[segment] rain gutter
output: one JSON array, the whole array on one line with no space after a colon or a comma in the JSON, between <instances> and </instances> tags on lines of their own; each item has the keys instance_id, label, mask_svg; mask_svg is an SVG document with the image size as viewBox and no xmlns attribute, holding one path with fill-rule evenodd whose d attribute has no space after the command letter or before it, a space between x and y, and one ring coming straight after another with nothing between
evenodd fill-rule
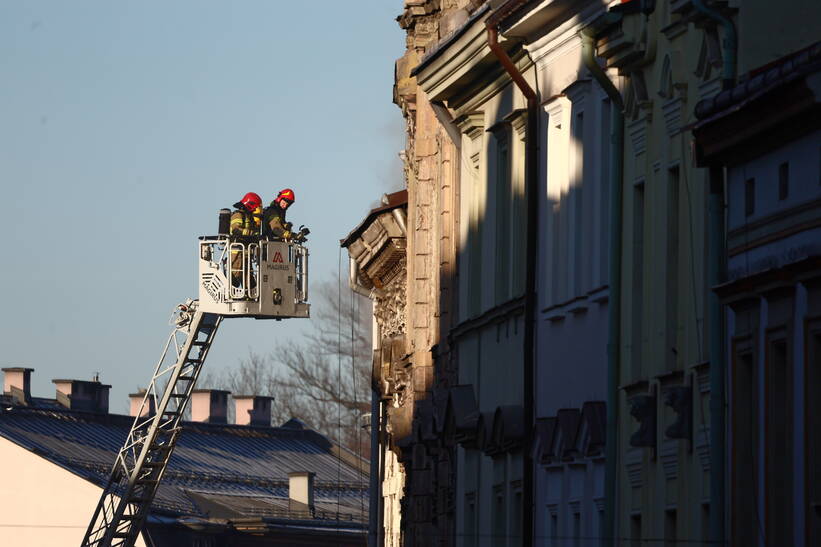
<instances>
[{"instance_id":1,"label":"rain gutter","mask_svg":"<svg viewBox=\"0 0 821 547\"><path fill-rule=\"evenodd\" d=\"M524 311L523 356L524 442L522 450L523 468L522 546L532 546L534 537L533 523L534 471L532 456L534 413L534 402L535 322L535 293L538 222L538 153L537 132L539 109L537 95L498 42L498 27L502 21L528 2L528 0L512 0L505 3L489 16L485 23L487 31L487 42L488 46L527 101L525 172L526 201L527 205L525 304Z\"/></svg>"},{"instance_id":2,"label":"rain gutter","mask_svg":"<svg viewBox=\"0 0 821 547\"><path fill-rule=\"evenodd\" d=\"M583 61L588 70L607 94L612 104L611 143L612 147L610 171L610 216L608 316L608 334L607 355L608 361L607 384L607 411L605 456L604 521L605 539L602 544L615 545L616 530L615 521L615 509L617 474L617 429L619 414L620 343L621 329L621 286L623 213L622 208L624 136L624 102L618 90L595 59L595 28L587 27L581 31ZM620 15L604 14L605 22L618 22Z\"/></svg>"}]
</instances>

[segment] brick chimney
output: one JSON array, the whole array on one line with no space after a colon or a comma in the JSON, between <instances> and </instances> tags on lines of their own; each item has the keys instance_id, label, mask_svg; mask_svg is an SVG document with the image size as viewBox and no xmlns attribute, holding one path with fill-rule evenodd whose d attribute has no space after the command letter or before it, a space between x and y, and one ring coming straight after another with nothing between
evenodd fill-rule
<instances>
[{"instance_id":1,"label":"brick chimney","mask_svg":"<svg viewBox=\"0 0 821 547\"><path fill-rule=\"evenodd\" d=\"M139 389L137 393L129 394L130 408L129 416L136 417L139 411L146 394L146 389ZM151 416L155 414L156 410L156 403L155 398L153 395L148 398L146 406L142 409L141 416Z\"/></svg>"},{"instance_id":2,"label":"brick chimney","mask_svg":"<svg viewBox=\"0 0 821 547\"><path fill-rule=\"evenodd\" d=\"M26 405L31 400L30 381L31 373L35 370L31 368L13 367L1 368L4 375L4 386L3 391L4 395L11 396L16 404Z\"/></svg>"},{"instance_id":3,"label":"brick chimney","mask_svg":"<svg viewBox=\"0 0 821 547\"><path fill-rule=\"evenodd\" d=\"M270 427L271 423L271 408L273 397L254 395L234 395L235 407L235 423L238 425L248 425L255 426Z\"/></svg>"},{"instance_id":4,"label":"brick chimney","mask_svg":"<svg viewBox=\"0 0 821 547\"><path fill-rule=\"evenodd\" d=\"M314 481L315 473L311 472L289 472L289 509L292 511L307 511L313 513L315 508L314 499Z\"/></svg>"},{"instance_id":5,"label":"brick chimney","mask_svg":"<svg viewBox=\"0 0 821 547\"><path fill-rule=\"evenodd\" d=\"M191 404L192 421L219 424L227 424L227 406L229 391L206 389L200 389L192 391Z\"/></svg>"},{"instance_id":6,"label":"brick chimney","mask_svg":"<svg viewBox=\"0 0 821 547\"><path fill-rule=\"evenodd\" d=\"M56 379L52 380L56 387L56 398L58 403L66 408L73 410L78 410L91 412L108 413L109 405L109 389L112 387L101 383L97 380L89 381L69 379Z\"/></svg>"}]
</instances>

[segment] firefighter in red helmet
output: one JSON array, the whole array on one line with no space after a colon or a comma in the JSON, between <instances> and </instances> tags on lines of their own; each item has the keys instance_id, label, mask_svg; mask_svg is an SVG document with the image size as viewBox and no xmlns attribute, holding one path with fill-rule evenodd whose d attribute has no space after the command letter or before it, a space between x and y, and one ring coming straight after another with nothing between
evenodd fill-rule
<instances>
[{"instance_id":1,"label":"firefighter in red helmet","mask_svg":"<svg viewBox=\"0 0 821 547\"><path fill-rule=\"evenodd\" d=\"M272 238L292 239L291 224L286 221L286 212L289 206L294 203L295 199L294 190L287 188L279 192L277 196L265 210L263 216L262 235Z\"/></svg>"},{"instance_id":2,"label":"firefighter in red helmet","mask_svg":"<svg viewBox=\"0 0 821 547\"><path fill-rule=\"evenodd\" d=\"M261 197L253 192L247 192L240 201L234 204L235 209L231 215L229 232L232 237L259 237L260 233L263 210ZM234 287L240 287L243 283L244 273L248 268L246 254L239 250L232 250L230 254L231 264L231 282ZM250 279L251 285L255 283L255 279Z\"/></svg>"},{"instance_id":3,"label":"firefighter in red helmet","mask_svg":"<svg viewBox=\"0 0 821 547\"><path fill-rule=\"evenodd\" d=\"M238 202L234 204L235 209L230 218L230 234L237 236L248 236L259 235L262 216L262 200L260 196L253 192L249 192Z\"/></svg>"}]
</instances>

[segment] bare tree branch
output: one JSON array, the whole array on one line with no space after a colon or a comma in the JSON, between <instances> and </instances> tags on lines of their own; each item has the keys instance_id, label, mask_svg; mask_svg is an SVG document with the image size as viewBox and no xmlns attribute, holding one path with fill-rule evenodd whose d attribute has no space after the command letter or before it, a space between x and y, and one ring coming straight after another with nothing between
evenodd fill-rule
<instances>
[{"instance_id":1,"label":"bare tree branch","mask_svg":"<svg viewBox=\"0 0 821 547\"><path fill-rule=\"evenodd\" d=\"M366 433L360 429L360 416L370 409L371 339L371 301L353 293L346 285L340 288L335 280L325 280L314 289L315 300L312 304L311 329L299 343L278 343L269 354L263 355L250 351L247 357L240 359L238 365L219 374L208 373L203 379L202 384L228 390L237 395L264 395L274 397L272 412L275 425L295 417L325 435L366 456L370 445Z\"/></svg>"}]
</instances>

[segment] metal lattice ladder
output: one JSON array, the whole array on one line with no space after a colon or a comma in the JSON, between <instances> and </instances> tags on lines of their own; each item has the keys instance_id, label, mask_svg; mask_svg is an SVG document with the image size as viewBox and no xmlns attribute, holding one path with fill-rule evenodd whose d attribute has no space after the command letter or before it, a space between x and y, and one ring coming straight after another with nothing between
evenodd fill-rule
<instances>
[{"instance_id":1,"label":"metal lattice ladder","mask_svg":"<svg viewBox=\"0 0 821 547\"><path fill-rule=\"evenodd\" d=\"M81 546L110 547L132 547L141 530L176 443L180 430L180 423L205 359L222 318L219 314L202 312L197 309L197 300L179 306L174 329L169 337L125 443L118 455L106 487L101 496ZM152 401L156 403L156 413L150 413Z\"/></svg>"}]
</instances>

